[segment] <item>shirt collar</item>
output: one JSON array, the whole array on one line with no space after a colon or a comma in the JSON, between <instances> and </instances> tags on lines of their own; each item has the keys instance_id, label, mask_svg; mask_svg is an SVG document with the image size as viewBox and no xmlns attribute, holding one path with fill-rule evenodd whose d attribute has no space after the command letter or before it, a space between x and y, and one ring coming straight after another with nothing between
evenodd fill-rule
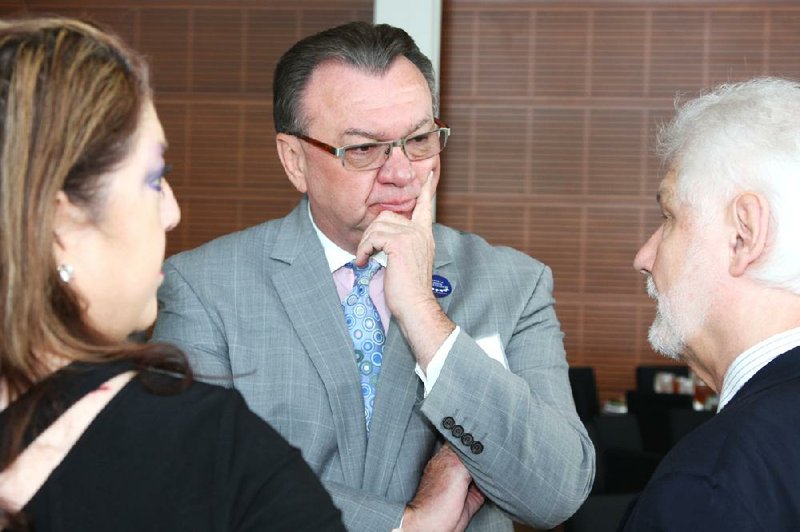
<instances>
[{"instance_id":1,"label":"shirt collar","mask_svg":"<svg viewBox=\"0 0 800 532\"><path fill-rule=\"evenodd\" d=\"M355 260L355 255L341 248L326 236L318 227L315 223L311 211L309 201L308 206L308 216L322 246L331 273L335 272L349 262ZM388 262L386 255L382 250L371 257L385 268Z\"/></svg>"},{"instance_id":2,"label":"shirt collar","mask_svg":"<svg viewBox=\"0 0 800 532\"><path fill-rule=\"evenodd\" d=\"M770 362L780 355L800 345L800 328L795 328L774 335L762 341L746 350L736 358L726 372L723 381L718 411L722 410L746 383L759 371Z\"/></svg>"}]
</instances>

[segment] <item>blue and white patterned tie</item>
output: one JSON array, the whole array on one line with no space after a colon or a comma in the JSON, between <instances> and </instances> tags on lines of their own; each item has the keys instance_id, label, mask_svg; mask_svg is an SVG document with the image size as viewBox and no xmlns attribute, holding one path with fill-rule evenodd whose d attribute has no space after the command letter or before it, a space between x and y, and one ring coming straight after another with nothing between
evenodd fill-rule
<instances>
[{"instance_id":1,"label":"blue and white patterned tie","mask_svg":"<svg viewBox=\"0 0 800 532\"><path fill-rule=\"evenodd\" d=\"M381 266L377 261L370 259L369 263L362 268L356 267L352 261L345 266L353 269L355 274L355 280L353 288L342 304L347 327L352 340L361 382L361 387L365 410L365 417L367 433L369 429L375 397L377 382L381 368L385 335L379 314L369 295L369 282Z\"/></svg>"}]
</instances>

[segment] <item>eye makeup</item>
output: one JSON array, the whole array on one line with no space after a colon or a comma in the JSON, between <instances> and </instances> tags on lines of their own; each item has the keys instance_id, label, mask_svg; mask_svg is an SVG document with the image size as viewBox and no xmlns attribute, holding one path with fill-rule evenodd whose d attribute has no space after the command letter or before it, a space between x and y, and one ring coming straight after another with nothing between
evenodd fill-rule
<instances>
[{"instance_id":1,"label":"eye makeup","mask_svg":"<svg viewBox=\"0 0 800 532\"><path fill-rule=\"evenodd\" d=\"M162 168L155 172L147 176L146 182L147 186L156 191L161 192L162 190L162 179L171 172L173 166L170 164L165 164Z\"/></svg>"}]
</instances>

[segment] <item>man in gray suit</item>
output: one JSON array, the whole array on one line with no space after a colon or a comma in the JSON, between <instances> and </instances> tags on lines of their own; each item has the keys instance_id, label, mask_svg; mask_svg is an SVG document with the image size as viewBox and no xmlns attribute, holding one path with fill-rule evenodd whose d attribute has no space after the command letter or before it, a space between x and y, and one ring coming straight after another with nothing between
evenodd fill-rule
<instances>
[{"instance_id":1,"label":"man in gray suit","mask_svg":"<svg viewBox=\"0 0 800 532\"><path fill-rule=\"evenodd\" d=\"M513 249L492 247L481 238L432 223L432 200L440 174L440 158L450 131L438 118L433 66L404 31L388 26L352 22L307 38L294 45L280 60L274 78L274 115L278 153L290 181L305 196L288 216L216 240L167 261L160 297L162 308L154 334L156 340L175 343L185 350L198 374L238 388L252 408L296 446L323 481L351 530L386 531L401 525L405 531L473 530L512 531L511 518L547 529L568 518L588 495L594 475L594 451L572 403L562 336L553 306L551 272L546 266ZM357 345L361 333L354 321L366 319L376 341ZM357 296L365 298L360 313L346 310ZM361 267L370 263L373 279L361 281Z\"/></svg>"}]
</instances>

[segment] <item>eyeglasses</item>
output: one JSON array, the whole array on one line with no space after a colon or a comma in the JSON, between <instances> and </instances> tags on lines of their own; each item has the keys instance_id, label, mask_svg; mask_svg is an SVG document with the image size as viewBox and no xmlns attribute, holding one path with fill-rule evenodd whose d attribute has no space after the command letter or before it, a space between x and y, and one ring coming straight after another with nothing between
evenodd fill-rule
<instances>
[{"instance_id":1,"label":"eyeglasses","mask_svg":"<svg viewBox=\"0 0 800 532\"><path fill-rule=\"evenodd\" d=\"M411 161L418 161L430 158L442 152L446 145L451 131L449 127L441 120L434 118L434 123L439 127L431 131L392 141L365 143L336 147L304 135L294 135L314 146L332 154L340 159L344 168L353 171L365 171L377 169L384 165L388 159L394 147L400 147L407 158Z\"/></svg>"}]
</instances>

